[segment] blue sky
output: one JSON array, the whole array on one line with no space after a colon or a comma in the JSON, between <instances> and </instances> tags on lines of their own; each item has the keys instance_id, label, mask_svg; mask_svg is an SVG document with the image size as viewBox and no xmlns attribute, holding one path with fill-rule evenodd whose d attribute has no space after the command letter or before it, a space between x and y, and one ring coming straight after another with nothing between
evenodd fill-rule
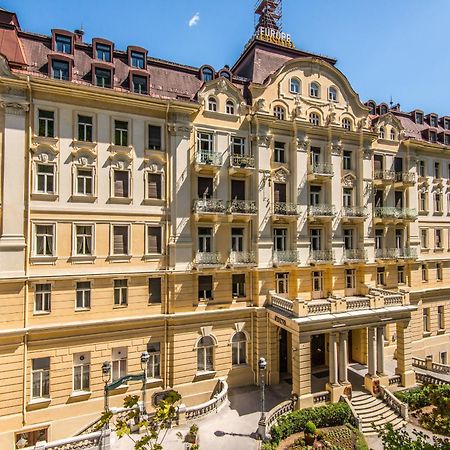
<instances>
[{"instance_id":1,"label":"blue sky","mask_svg":"<svg viewBox=\"0 0 450 450\"><path fill-rule=\"evenodd\" d=\"M377 102L393 100L400 103L404 111L420 108L427 112L450 115L450 53L448 47L449 36L450 0L284 0L284 30L292 35L297 48L338 58L338 67L347 77L363 101L373 97ZM208 63L219 69L225 65L234 63L253 32L253 11L255 0L136 0L128 2L121 0L77 0L73 2L49 0L1 0L0 6L17 13L23 29L48 35L51 28L73 29L84 26L87 41L94 37L105 37L115 42L117 48L125 49L127 45L141 45L149 50L149 55L196 66ZM197 13L199 19L189 26L189 22Z\"/></svg>"}]
</instances>

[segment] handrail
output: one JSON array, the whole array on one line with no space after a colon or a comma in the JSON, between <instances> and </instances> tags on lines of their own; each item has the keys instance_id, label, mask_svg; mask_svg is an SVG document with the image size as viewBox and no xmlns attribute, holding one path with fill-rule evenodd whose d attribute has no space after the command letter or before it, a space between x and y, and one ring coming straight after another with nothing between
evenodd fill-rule
<instances>
[{"instance_id":1,"label":"handrail","mask_svg":"<svg viewBox=\"0 0 450 450\"><path fill-rule=\"evenodd\" d=\"M321 391L316 393L311 394L313 395L313 404L323 403L330 402L331 396L330 392L326 390L325 391Z\"/></svg>"},{"instance_id":2,"label":"handrail","mask_svg":"<svg viewBox=\"0 0 450 450\"><path fill-rule=\"evenodd\" d=\"M398 385L401 383L401 376L399 375L392 375L394 376L390 376L388 380L389 384L389 386L393 386Z\"/></svg>"},{"instance_id":3,"label":"handrail","mask_svg":"<svg viewBox=\"0 0 450 450\"><path fill-rule=\"evenodd\" d=\"M290 313L292 313L294 309L294 303L293 301L283 297L274 293L271 293L270 301L272 306L274 306L284 310Z\"/></svg>"},{"instance_id":4,"label":"handrail","mask_svg":"<svg viewBox=\"0 0 450 450\"><path fill-rule=\"evenodd\" d=\"M380 395L384 403L386 403L389 407L400 415L400 416L406 420L408 420L408 405L402 402L390 392L388 388L380 384Z\"/></svg>"},{"instance_id":5,"label":"handrail","mask_svg":"<svg viewBox=\"0 0 450 450\"><path fill-rule=\"evenodd\" d=\"M362 422L355 409L352 404L347 395L341 395L340 400L338 401L342 401L345 402L350 409L356 426L359 431L362 431Z\"/></svg>"},{"instance_id":6,"label":"handrail","mask_svg":"<svg viewBox=\"0 0 450 450\"><path fill-rule=\"evenodd\" d=\"M100 448L101 441L104 441L110 437L110 429L105 429L103 430L87 434L84 434L47 443L43 443L41 446L37 444L34 448L37 450L66 450L69 448L85 449ZM78 444L74 448L73 444Z\"/></svg>"},{"instance_id":7,"label":"handrail","mask_svg":"<svg viewBox=\"0 0 450 450\"><path fill-rule=\"evenodd\" d=\"M415 374L416 382L424 384L449 385L447 384L450 384L450 382L446 380L441 379L431 375L418 372L415 372Z\"/></svg>"},{"instance_id":8,"label":"handrail","mask_svg":"<svg viewBox=\"0 0 450 450\"><path fill-rule=\"evenodd\" d=\"M186 416L186 420L191 420L198 419L207 415L214 411L218 412L219 408L225 403L228 397L228 386L227 382L223 379L219 379L219 384L220 390L218 393L214 394L213 398L201 404L189 407L185 407L184 411ZM180 410L181 413L181 407Z\"/></svg>"},{"instance_id":9,"label":"handrail","mask_svg":"<svg viewBox=\"0 0 450 450\"><path fill-rule=\"evenodd\" d=\"M280 417L289 413L294 410L294 404L292 400L287 400L277 405L269 411L266 415L266 420L265 424L266 428L266 433L268 433L271 428L275 425Z\"/></svg>"}]
</instances>

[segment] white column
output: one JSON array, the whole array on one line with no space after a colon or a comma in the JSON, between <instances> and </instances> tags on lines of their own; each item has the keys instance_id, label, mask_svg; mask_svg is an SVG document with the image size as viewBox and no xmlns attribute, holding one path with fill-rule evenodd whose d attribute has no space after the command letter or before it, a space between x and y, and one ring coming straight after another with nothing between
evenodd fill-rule
<instances>
[{"instance_id":1,"label":"white column","mask_svg":"<svg viewBox=\"0 0 450 450\"><path fill-rule=\"evenodd\" d=\"M329 343L329 382L332 386L338 384L338 360L337 337L337 333L331 333Z\"/></svg>"},{"instance_id":2,"label":"white column","mask_svg":"<svg viewBox=\"0 0 450 450\"><path fill-rule=\"evenodd\" d=\"M377 327L377 373L381 375L384 374L384 327Z\"/></svg>"},{"instance_id":3,"label":"white column","mask_svg":"<svg viewBox=\"0 0 450 450\"><path fill-rule=\"evenodd\" d=\"M348 332L344 331L339 333L339 382L344 384L348 384L348 375L347 371L348 367Z\"/></svg>"},{"instance_id":4,"label":"white column","mask_svg":"<svg viewBox=\"0 0 450 450\"><path fill-rule=\"evenodd\" d=\"M368 375L373 376L377 375L376 374L376 338L375 327L369 327L368 330Z\"/></svg>"}]
</instances>

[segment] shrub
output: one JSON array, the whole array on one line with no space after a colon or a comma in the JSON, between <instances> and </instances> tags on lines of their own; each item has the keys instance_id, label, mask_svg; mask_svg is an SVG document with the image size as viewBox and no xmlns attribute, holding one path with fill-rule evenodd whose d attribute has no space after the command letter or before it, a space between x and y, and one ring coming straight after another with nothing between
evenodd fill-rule
<instances>
[{"instance_id":1,"label":"shrub","mask_svg":"<svg viewBox=\"0 0 450 450\"><path fill-rule=\"evenodd\" d=\"M305 434L315 435L317 429L315 424L311 421L308 421L305 425L304 430Z\"/></svg>"},{"instance_id":2,"label":"shrub","mask_svg":"<svg viewBox=\"0 0 450 450\"><path fill-rule=\"evenodd\" d=\"M412 411L418 409L434 404L433 400L437 398L446 398L450 397L450 385L436 385L430 384L422 387L409 390L405 391L396 392L395 396L401 401L408 404Z\"/></svg>"}]
</instances>

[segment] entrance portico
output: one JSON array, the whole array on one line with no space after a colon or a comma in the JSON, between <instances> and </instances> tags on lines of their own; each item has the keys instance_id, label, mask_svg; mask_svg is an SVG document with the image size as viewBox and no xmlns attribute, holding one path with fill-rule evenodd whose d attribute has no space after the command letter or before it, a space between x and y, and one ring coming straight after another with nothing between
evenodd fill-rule
<instances>
[{"instance_id":1,"label":"entrance portico","mask_svg":"<svg viewBox=\"0 0 450 450\"><path fill-rule=\"evenodd\" d=\"M325 389L329 392L331 402L337 402L343 394L351 396L352 386L349 380L348 370L349 358L349 335L356 332L358 336L367 336L367 373L364 378L364 387L375 395L378 391L378 386L388 384L388 376L385 372L384 361L384 334L386 325L395 323L397 328L397 366L396 373L401 376L401 384L406 387L413 385L415 381L412 369L410 331L408 327L411 313L416 308L409 304L408 294L376 291L364 297L348 299L344 298L305 302L300 299L291 300L272 293L268 313L270 323L289 332L292 346L291 351L292 393L298 396L298 409L314 405L311 376L314 363L324 362L324 372L328 368L328 382ZM319 335L323 335L324 355L313 355L311 350L318 351L317 340Z\"/></svg>"}]
</instances>

